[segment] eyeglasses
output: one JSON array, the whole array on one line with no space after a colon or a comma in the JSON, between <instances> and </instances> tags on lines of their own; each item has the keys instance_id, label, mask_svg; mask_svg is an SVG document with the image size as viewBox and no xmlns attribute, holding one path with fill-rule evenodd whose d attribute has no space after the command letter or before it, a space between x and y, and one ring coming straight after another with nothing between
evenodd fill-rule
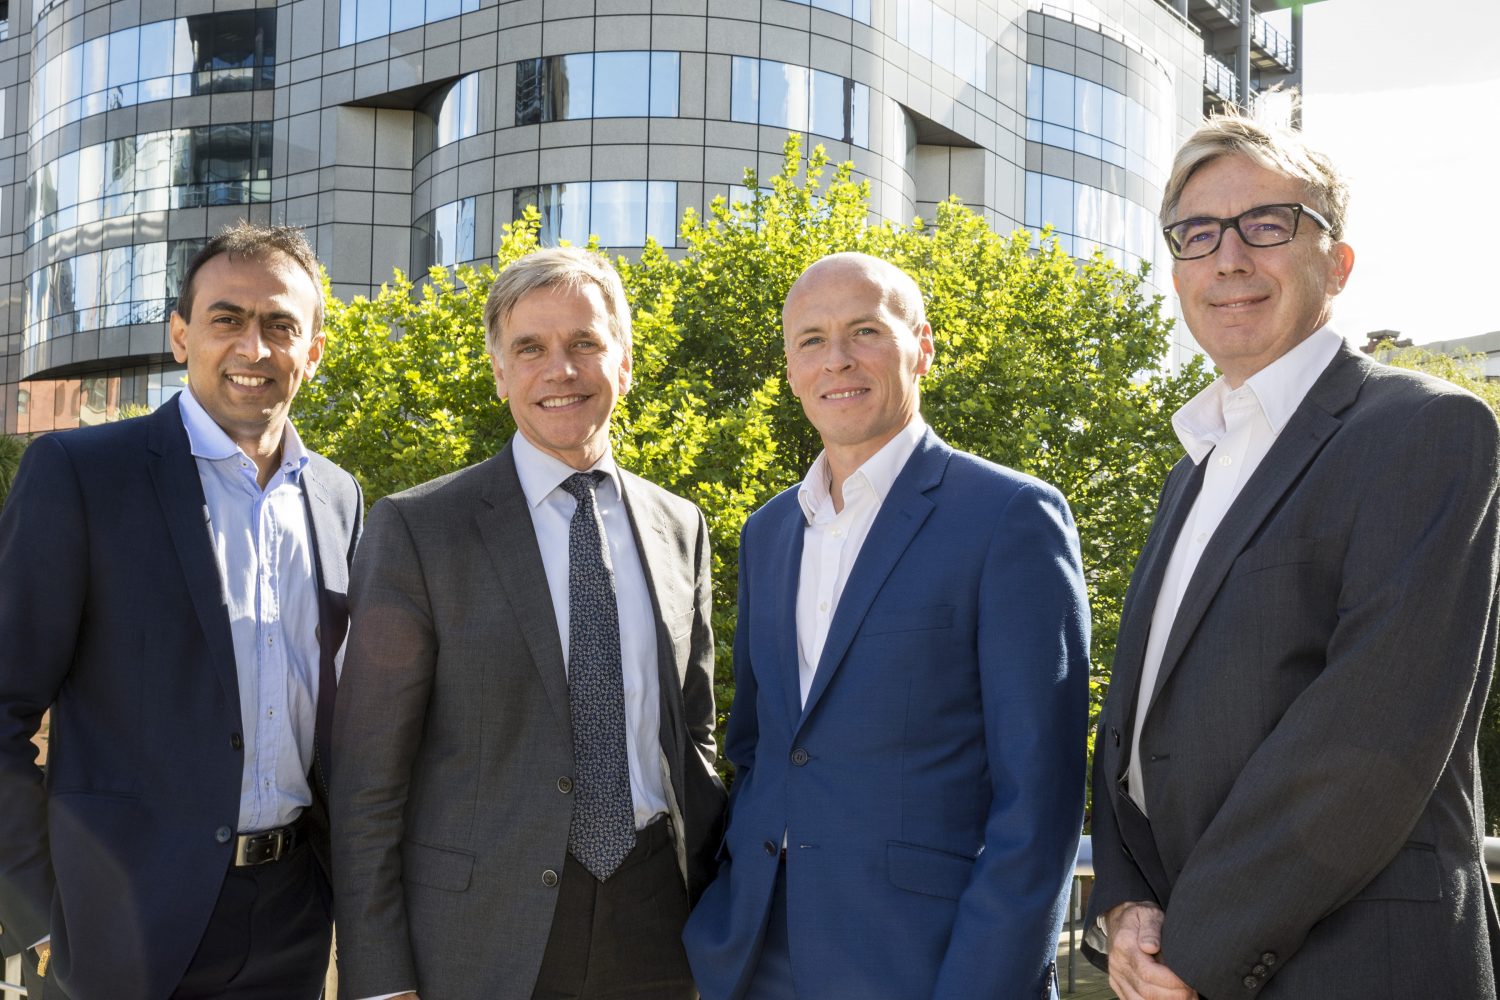
<instances>
[{"instance_id":1,"label":"eyeglasses","mask_svg":"<svg viewBox=\"0 0 1500 1000\"><path fill-rule=\"evenodd\" d=\"M1295 238L1301 217L1305 215L1325 231L1330 229L1329 223L1316 211L1302 204L1273 204L1254 207L1232 218L1195 217L1174 223L1162 229L1172 256L1179 260L1199 259L1213 254L1219 247L1226 230L1233 228L1247 246L1263 248L1287 244Z\"/></svg>"}]
</instances>

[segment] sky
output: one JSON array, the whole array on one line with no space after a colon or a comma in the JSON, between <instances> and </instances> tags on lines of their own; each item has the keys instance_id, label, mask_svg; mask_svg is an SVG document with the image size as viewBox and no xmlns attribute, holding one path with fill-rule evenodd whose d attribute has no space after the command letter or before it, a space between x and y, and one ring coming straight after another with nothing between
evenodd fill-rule
<instances>
[{"instance_id":1,"label":"sky","mask_svg":"<svg viewBox=\"0 0 1500 1000\"><path fill-rule=\"evenodd\" d=\"M1324 0L1304 8L1304 133L1311 144L1326 151L1352 182L1352 196L1347 238L1357 256L1349 285L1335 303L1334 323L1349 341L1362 345L1371 330L1393 329L1418 344L1500 331L1500 39L1500 0ZM1271 22L1289 34L1289 15L1277 14Z\"/></svg>"}]
</instances>

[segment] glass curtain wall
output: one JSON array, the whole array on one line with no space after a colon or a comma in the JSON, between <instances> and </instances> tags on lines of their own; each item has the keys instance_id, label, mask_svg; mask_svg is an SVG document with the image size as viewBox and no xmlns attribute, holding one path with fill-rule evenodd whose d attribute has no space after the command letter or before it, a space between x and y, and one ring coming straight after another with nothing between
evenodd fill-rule
<instances>
[{"instance_id":1,"label":"glass curtain wall","mask_svg":"<svg viewBox=\"0 0 1500 1000\"><path fill-rule=\"evenodd\" d=\"M895 0L895 39L911 50L952 73L960 80L982 91L988 87L988 52L992 43L978 28L962 20L932 0Z\"/></svg>"},{"instance_id":2,"label":"glass curtain wall","mask_svg":"<svg viewBox=\"0 0 1500 1000\"><path fill-rule=\"evenodd\" d=\"M597 235L601 245L608 247L641 247L649 236L662 246L675 246L677 229L677 184L670 181L594 181L542 185L518 189L514 196L514 217L521 218L527 206L536 206L541 215L541 243L555 245L564 240L576 246L586 245L591 235Z\"/></svg>"},{"instance_id":3,"label":"glass curtain wall","mask_svg":"<svg viewBox=\"0 0 1500 1000\"><path fill-rule=\"evenodd\" d=\"M516 126L563 120L617 117L673 117L677 116L680 80L680 55L676 52L622 51L560 55L517 62L515 122Z\"/></svg>"},{"instance_id":4,"label":"glass curtain wall","mask_svg":"<svg viewBox=\"0 0 1500 1000\"><path fill-rule=\"evenodd\" d=\"M133 324L164 323L174 307L189 262L206 241L193 239L125 246L79 255L52 263L27 276L23 290L24 343L28 348L48 339L78 332Z\"/></svg>"},{"instance_id":5,"label":"glass curtain wall","mask_svg":"<svg viewBox=\"0 0 1500 1000\"><path fill-rule=\"evenodd\" d=\"M834 74L782 62L736 56L731 63L731 118L736 121L761 124L794 131L807 132L868 148L869 141L870 94L868 86Z\"/></svg>"},{"instance_id":6,"label":"glass curtain wall","mask_svg":"<svg viewBox=\"0 0 1500 1000\"><path fill-rule=\"evenodd\" d=\"M478 10L480 6L479 0L341 0L339 42L341 46L363 41Z\"/></svg>"}]
</instances>

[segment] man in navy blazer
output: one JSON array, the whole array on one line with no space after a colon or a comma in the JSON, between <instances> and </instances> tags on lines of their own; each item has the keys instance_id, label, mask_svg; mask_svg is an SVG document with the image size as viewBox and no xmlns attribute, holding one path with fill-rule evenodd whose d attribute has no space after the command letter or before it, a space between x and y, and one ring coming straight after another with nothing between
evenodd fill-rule
<instances>
[{"instance_id":1,"label":"man in navy blazer","mask_svg":"<svg viewBox=\"0 0 1500 1000\"><path fill-rule=\"evenodd\" d=\"M1082 819L1089 623L1076 532L1064 498L1041 482L950 448L925 426L918 413L920 376L931 366L934 350L919 291L910 277L884 260L841 253L812 264L792 288L782 314L790 385L825 447L803 484L779 495L751 517L743 530L735 656L736 692L724 746L736 769L720 872L690 918L684 940L704 1000L901 1000L940 997L1048 998L1055 994L1054 955Z\"/></svg>"},{"instance_id":2,"label":"man in navy blazer","mask_svg":"<svg viewBox=\"0 0 1500 1000\"><path fill-rule=\"evenodd\" d=\"M338 651L346 628L344 593L362 510L358 485L347 473L303 448L286 416L291 400L322 354L321 295L316 259L298 231L241 226L214 238L190 266L171 326L173 353L188 366L189 388L147 417L45 436L28 447L0 521L0 922L32 951L31 996L80 1000L164 1000L167 996L312 1000L321 990L330 936L330 894L322 860L327 844L324 775ZM44 780L31 739L51 707L50 751Z\"/></svg>"}]
</instances>

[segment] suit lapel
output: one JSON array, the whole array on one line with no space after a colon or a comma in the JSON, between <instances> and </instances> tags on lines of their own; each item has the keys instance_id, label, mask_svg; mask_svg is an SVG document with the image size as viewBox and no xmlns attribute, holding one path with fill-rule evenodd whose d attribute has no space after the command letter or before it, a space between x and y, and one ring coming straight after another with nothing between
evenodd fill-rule
<instances>
[{"instance_id":1,"label":"suit lapel","mask_svg":"<svg viewBox=\"0 0 1500 1000\"><path fill-rule=\"evenodd\" d=\"M800 655L796 613L806 522L801 506L793 495L782 520L775 530L773 554L768 569L769 579L784 581L774 599L773 616L775 645L779 655L774 665L775 680L782 686L786 718L795 723L803 713L800 686ZM767 679L758 676L757 680L764 684Z\"/></svg>"},{"instance_id":2,"label":"suit lapel","mask_svg":"<svg viewBox=\"0 0 1500 1000\"><path fill-rule=\"evenodd\" d=\"M1201 488L1204 476L1204 466L1184 457L1172 471L1165 490L1155 529L1150 533L1129 592L1111 672L1111 690L1117 688L1126 698L1123 724L1126 732L1133 732L1141 670L1154 614L1165 572L1179 536ZM1121 769L1128 761L1122 754Z\"/></svg>"},{"instance_id":3,"label":"suit lapel","mask_svg":"<svg viewBox=\"0 0 1500 1000\"><path fill-rule=\"evenodd\" d=\"M952 451L928 430L883 501L841 593L801 719L809 717L843 661L853 639L866 617L870 606L935 505L925 493L938 485Z\"/></svg>"},{"instance_id":4,"label":"suit lapel","mask_svg":"<svg viewBox=\"0 0 1500 1000\"><path fill-rule=\"evenodd\" d=\"M155 411L148 437L149 473L154 484L193 607L207 641L215 669L228 702L238 710L239 695L237 671L221 576L214 556L205 497L181 418L178 399L174 398Z\"/></svg>"},{"instance_id":5,"label":"suit lapel","mask_svg":"<svg viewBox=\"0 0 1500 1000\"><path fill-rule=\"evenodd\" d=\"M557 620L528 505L516 472L510 444L488 462L490 479L483 493L481 506L475 515L476 524L495 571L509 601L548 699L562 726L571 727L565 667L557 627Z\"/></svg>"},{"instance_id":6,"label":"suit lapel","mask_svg":"<svg viewBox=\"0 0 1500 1000\"><path fill-rule=\"evenodd\" d=\"M314 571L319 619L317 630L319 645L319 685L315 713L315 760L326 761L331 759L328 743L332 736L334 699L337 683L337 653L347 633L347 612L332 606L334 589L342 597L347 591L347 553L336 544L341 536L340 527L330 505L326 489L309 461L302 471L301 480L304 505L313 542Z\"/></svg>"},{"instance_id":7,"label":"suit lapel","mask_svg":"<svg viewBox=\"0 0 1500 1000\"><path fill-rule=\"evenodd\" d=\"M1344 345L1301 403L1215 530L1188 584L1168 640L1152 694L1153 701L1176 666L1234 562L1256 536L1264 521L1299 483L1305 471L1342 424L1338 415L1353 402L1368 372L1363 361Z\"/></svg>"}]
</instances>

